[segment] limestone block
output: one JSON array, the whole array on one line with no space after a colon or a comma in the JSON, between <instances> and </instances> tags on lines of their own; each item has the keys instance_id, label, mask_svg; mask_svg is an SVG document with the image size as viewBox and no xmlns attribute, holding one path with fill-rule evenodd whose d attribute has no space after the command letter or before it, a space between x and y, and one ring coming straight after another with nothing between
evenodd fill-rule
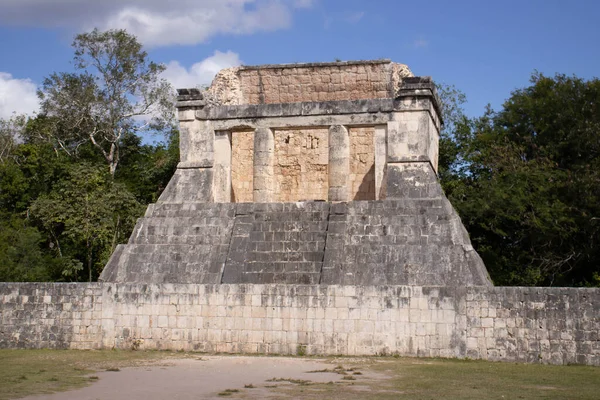
<instances>
[{"instance_id":1,"label":"limestone block","mask_svg":"<svg viewBox=\"0 0 600 400\"><path fill-rule=\"evenodd\" d=\"M159 198L157 202L164 203L205 202L213 202L213 172L212 168L195 168L193 169L177 169L174 175L169 182L167 186Z\"/></svg>"},{"instance_id":2,"label":"limestone block","mask_svg":"<svg viewBox=\"0 0 600 400\"><path fill-rule=\"evenodd\" d=\"M408 111L394 114L394 120L387 123L387 162L429 161L429 148L431 135L437 135L435 128L432 124L430 116L427 111Z\"/></svg>"},{"instance_id":3,"label":"limestone block","mask_svg":"<svg viewBox=\"0 0 600 400\"><path fill-rule=\"evenodd\" d=\"M267 128L260 128L255 131L254 138L254 146L253 163L254 167L253 182L253 201L259 203L267 203L273 201L274 183L274 141L273 132Z\"/></svg>"},{"instance_id":4,"label":"limestone block","mask_svg":"<svg viewBox=\"0 0 600 400\"><path fill-rule=\"evenodd\" d=\"M225 131L218 131L215 135L215 143L214 168L213 179L214 201L217 202L230 202L232 198L232 169L232 153L231 132Z\"/></svg>"},{"instance_id":5,"label":"limestone block","mask_svg":"<svg viewBox=\"0 0 600 400\"><path fill-rule=\"evenodd\" d=\"M213 166L214 162L214 146L215 134L210 121L201 121L195 119L191 121L180 121L180 156L181 166L184 167L188 164L198 167L208 168Z\"/></svg>"},{"instance_id":6,"label":"limestone block","mask_svg":"<svg viewBox=\"0 0 600 400\"><path fill-rule=\"evenodd\" d=\"M350 152L350 147L348 131L343 125L334 125L329 127L329 169L328 173L329 177L329 201L346 201L350 198L348 196L349 184L350 166L349 162Z\"/></svg>"}]
</instances>

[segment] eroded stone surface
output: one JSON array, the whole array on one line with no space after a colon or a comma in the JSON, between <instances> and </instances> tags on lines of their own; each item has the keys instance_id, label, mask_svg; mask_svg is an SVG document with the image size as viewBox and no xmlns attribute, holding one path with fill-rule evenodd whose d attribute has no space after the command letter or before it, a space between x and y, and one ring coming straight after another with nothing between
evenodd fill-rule
<instances>
[{"instance_id":1,"label":"eroded stone surface","mask_svg":"<svg viewBox=\"0 0 600 400\"><path fill-rule=\"evenodd\" d=\"M223 69L216 76L206 92L206 104L211 106L220 105L266 104L342 100L354 100L393 97L399 90L404 78L414 76L406 64L392 63L388 60L361 62L308 63L256 66L246 66Z\"/></svg>"},{"instance_id":2,"label":"eroded stone surface","mask_svg":"<svg viewBox=\"0 0 600 400\"><path fill-rule=\"evenodd\" d=\"M195 90L181 90L179 104L182 138L182 161L176 174L158 202L139 223L129 243L116 251L100 279L116 282L189 283L282 283L366 285L492 285L483 264L473 249L460 220L442 192L435 173L440 122L435 89L430 78L414 78L406 65L379 60L310 64L270 65L222 70L206 94Z\"/></svg>"},{"instance_id":3,"label":"eroded stone surface","mask_svg":"<svg viewBox=\"0 0 600 400\"><path fill-rule=\"evenodd\" d=\"M501 361L564 364L574 363L600 365L600 350L598 346L600 290L579 288L433 287L408 286L270 285L253 284L217 285L173 284L117 284L101 283L59 284L37 283L33 284L3 283L0 287L1 320L0 331L0 348L64 348L85 349L104 348L181 350L230 353L363 355L394 354L406 356L474 358Z\"/></svg>"}]
</instances>

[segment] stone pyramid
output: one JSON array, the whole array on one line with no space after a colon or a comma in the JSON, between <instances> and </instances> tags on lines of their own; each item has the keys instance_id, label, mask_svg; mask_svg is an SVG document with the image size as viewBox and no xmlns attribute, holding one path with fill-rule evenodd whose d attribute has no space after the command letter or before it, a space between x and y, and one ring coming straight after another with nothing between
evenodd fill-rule
<instances>
[{"instance_id":1,"label":"stone pyramid","mask_svg":"<svg viewBox=\"0 0 600 400\"><path fill-rule=\"evenodd\" d=\"M443 193L436 175L440 124L439 102L433 82L428 77L414 77L407 66L384 60L367 61L250 66L221 70L208 90L180 89L177 106L180 123L181 163L165 191L138 222L127 245L119 245L99 279L108 282L226 284L247 283L276 284L466 286L492 285L482 260L474 250L462 222Z\"/></svg>"}]
</instances>

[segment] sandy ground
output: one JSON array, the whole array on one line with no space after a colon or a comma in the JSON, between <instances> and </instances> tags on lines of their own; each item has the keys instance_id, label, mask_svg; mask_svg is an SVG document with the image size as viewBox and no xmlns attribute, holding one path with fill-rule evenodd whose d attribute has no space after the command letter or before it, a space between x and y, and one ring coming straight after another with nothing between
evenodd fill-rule
<instances>
[{"instance_id":1,"label":"sandy ground","mask_svg":"<svg viewBox=\"0 0 600 400\"><path fill-rule=\"evenodd\" d=\"M212 356L201 356L197 358L174 360L167 360L168 365L125 368L117 372L101 372L92 374L100 378L88 387L61 393L26 397L27 400L151 400L224 399L217 394L227 389L238 389L244 392L244 397L261 399L275 396L267 386L274 384L266 381L275 378L285 378L307 380L314 382L327 382L340 380L340 376L334 373L308 373L306 372L334 367L323 360L278 357ZM251 384L257 388L244 390L244 386Z\"/></svg>"}]
</instances>

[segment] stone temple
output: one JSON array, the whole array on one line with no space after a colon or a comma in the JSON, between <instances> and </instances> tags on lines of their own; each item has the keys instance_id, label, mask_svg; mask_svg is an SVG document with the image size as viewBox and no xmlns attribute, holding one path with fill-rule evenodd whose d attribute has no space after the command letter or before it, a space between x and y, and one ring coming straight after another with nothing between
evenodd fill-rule
<instances>
[{"instance_id":1,"label":"stone temple","mask_svg":"<svg viewBox=\"0 0 600 400\"><path fill-rule=\"evenodd\" d=\"M128 243L118 247L100 278L106 282L225 284L255 283L264 284L474 286L492 285L484 265L474 250L458 215L444 195L437 178L439 132L441 124L439 102L434 84L429 77L414 77L407 66L386 60L251 66L221 70L208 90L179 89L177 106L180 125L181 159L177 170L158 202L149 206L144 218L140 219Z\"/></svg>"},{"instance_id":2,"label":"stone temple","mask_svg":"<svg viewBox=\"0 0 600 400\"><path fill-rule=\"evenodd\" d=\"M181 163L163 194L139 221L128 243L117 248L97 283L0 283L0 348L144 349L236 353L337 355L383 355L472 358L498 361L600 365L600 288L494 287L460 220L441 190L437 175L440 110L435 87L430 78L414 77L405 65L380 60L369 61L241 67L220 71L208 90L180 89L177 106L180 123Z\"/></svg>"}]
</instances>

